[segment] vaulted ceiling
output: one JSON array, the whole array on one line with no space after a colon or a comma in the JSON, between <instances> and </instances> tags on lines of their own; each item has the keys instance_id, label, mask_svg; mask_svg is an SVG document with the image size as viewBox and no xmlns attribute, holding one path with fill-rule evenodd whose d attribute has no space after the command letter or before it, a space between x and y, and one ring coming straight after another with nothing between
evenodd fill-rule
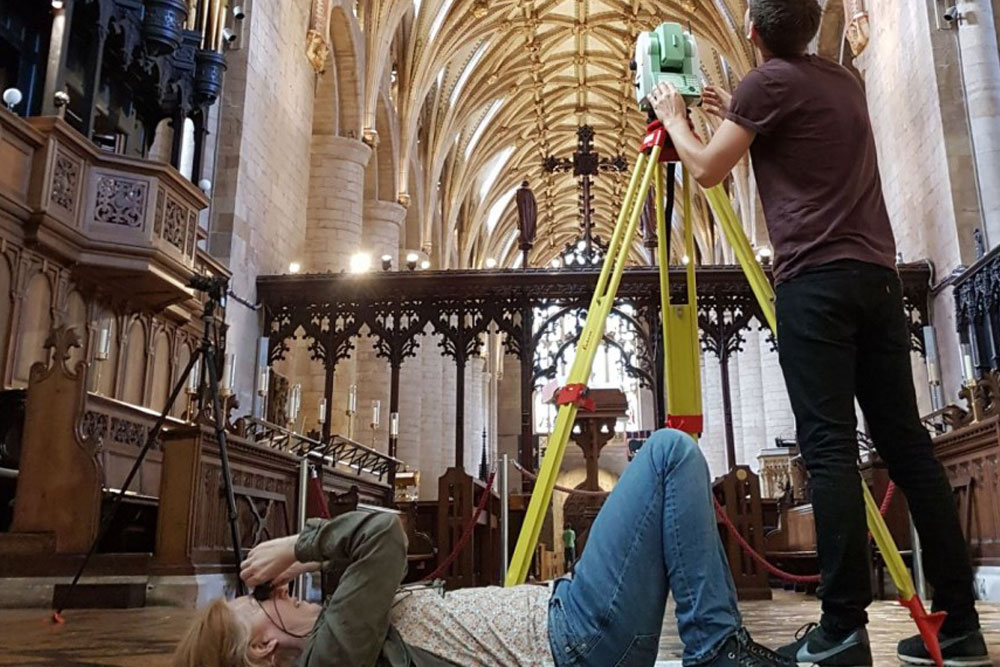
<instances>
[{"instance_id":1,"label":"vaulted ceiling","mask_svg":"<svg viewBox=\"0 0 1000 667\"><path fill-rule=\"evenodd\" d=\"M753 65L754 54L743 34L744 0L370 0L355 8L367 46L365 130L376 127L378 104L392 105L398 189L411 208L407 245L420 246L445 266L480 267L490 258L507 267L517 262L517 217L513 193L527 179L538 201L538 235L531 265L544 265L579 234L578 186L571 173L547 173L542 166L545 156L570 157L575 149L577 128L585 123L595 128L595 150L604 157L624 156L632 165L646 118L637 108L629 66L637 34L668 20L690 25L697 38L705 81L730 88ZM600 174L593 185L596 234L609 237L630 174ZM695 205L699 245L704 256L718 256L706 207L699 201ZM753 212L744 164L740 167L732 189L738 209ZM694 118L703 137L710 133L710 120L697 111ZM637 243L634 259L641 261L641 250Z\"/></svg>"}]
</instances>

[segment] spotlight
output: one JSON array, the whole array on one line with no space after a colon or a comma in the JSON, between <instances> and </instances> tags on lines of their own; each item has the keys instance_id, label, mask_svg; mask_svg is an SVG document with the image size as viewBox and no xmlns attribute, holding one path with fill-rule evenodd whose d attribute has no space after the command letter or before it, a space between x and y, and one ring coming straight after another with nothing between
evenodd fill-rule
<instances>
[{"instance_id":1,"label":"spotlight","mask_svg":"<svg viewBox=\"0 0 1000 667\"><path fill-rule=\"evenodd\" d=\"M497 266L497 262L495 259L491 258L487 258L485 261L485 265L487 269L492 269L496 267Z\"/></svg>"},{"instance_id":2,"label":"spotlight","mask_svg":"<svg viewBox=\"0 0 1000 667\"><path fill-rule=\"evenodd\" d=\"M68 105L70 101L70 97L68 93L64 91L58 91L54 93L54 103L57 108L64 107Z\"/></svg>"},{"instance_id":3,"label":"spotlight","mask_svg":"<svg viewBox=\"0 0 1000 667\"><path fill-rule=\"evenodd\" d=\"M381 262L383 271L387 271L391 269L392 263L392 259L391 255L386 254L381 257Z\"/></svg>"},{"instance_id":4,"label":"spotlight","mask_svg":"<svg viewBox=\"0 0 1000 667\"><path fill-rule=\"evenodd\" d=\"M208 179L202 179L198 181L198 186L206 196L211 196L212 182Z\"/></svg>"},{"instance_id":5,"label":"spotlight","mask_svg":"<svg viewBox=\"0 0 1000 667\"><path fill-rule=\"evenodd\" d=\"M682 264L682 265L686 266L690 264L690 257L686 254L684 255L683 255L681 260Z\"/></svg>"},{"instance_id":6,"label":"spotlight","mask_svg":"<svg viewBox=\"0 0 1000 667\"><path fill-rule=\"evenodd\" d=\"M431 264L430 260L424 259L420 264L420 268L425 270L430 268Z\"/></svg>"},{"instance_id":7,"label":"spotlight","mask_svg":"<svg viewBox=\"0 0 1000 667\"><path fill-rule=\"evenodd\" d=\"M23 100L23 94L18 88L12 87L3 91L2 98L4 104L9 111L13 112L15 106L16 106Z\"/></svg>"},{"instance_id":8,"label":"spotlight","mask_svg":"<svg viewBox=\"0 0 1000 667\"><path fill-rule=\"evenodd\" d=\"M232 10L232 15L235 20L243 20L246 15L245 8L241 5L235 5Z\"/></svg>"},{"instance_id":9,"label":"spotlight","mask_svg":"<svg viewBox=\"0 0 1000 667\"><path fill-rule=\"evenodd\" d=\"M64 0L51 0L51 5L52 9L57 10L62 10L64 7Z\"/></svg>"},{"instance_id":10,"label":"spotlight","mask_svg":"<svg viewBox=\"0 0 1000 667\"><path fill-rule=\"evenodd\" d=\"M360 252L351 257L349 265L351 273L363 273L368 271L371 267L371 257L368 253Z\"/></svg>"},{"instance_id":11,"label":"spotlight","mask_svg":"<svg viewBox=\"0 0 1000 667\"><path fill-rule=\"evenodd\" d=\"M222 38L226 44L232 44L236 41L237 35L227 27L224 27L222 33Z\"/></svg>"},{"instance_id":12,"label":"spotlight","mask_svg":"<svg viewBox=\"0 0 1000 667\"><path fill-rule=\"evenodd\" d=\"M772 253L771 249L767 246L763 246L757 251L756 258L758 262L765 266L770 265L772 257Z\"/></svg>"},{"instance_id":13,"label":"spotlight","mask_svg":"<svg viewBox=\"0 0 1000 667\"><path fill-rule=\"evenodd\" d=\"M298 274L301 270L301 265L298 261L294 261L289 264L288 271L291 274Z\"/></svg>"}]
</instances>

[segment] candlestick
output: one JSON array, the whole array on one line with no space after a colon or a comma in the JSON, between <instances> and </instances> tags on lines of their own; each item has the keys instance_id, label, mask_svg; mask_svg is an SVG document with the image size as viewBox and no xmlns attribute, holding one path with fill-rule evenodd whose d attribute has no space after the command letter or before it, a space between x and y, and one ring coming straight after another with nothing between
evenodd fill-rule
<instances>
[{"instance_id":1,"label":"candlestick","mask_svg":"<svg viewBox=\"0 0 1000 667\"><path fill-rule=\"evenodd\" d=\"M269 387L269 367L262 370L258 379L258 385L257 390L260 395L263 396L267 395Z\"/></svg>"},{"instance_id":2,"label":"candlestick","mask_svg":"<svg viewBox=\"0 0 1000 667\"><path fill-rule=\"evenodd\" d=\"M399 412L392 412L390 416L390 437L397 438L399 435Z\"/></svg>"},{"instance_id":3,"label":"candlestick","mask_svg":"<svg viewBox=\"0 0 1000 667\"><path fill-rule=\"evenodd\" d=\"M378 429L380 423L381 400L372 400L372 419L371 424L373 429Z\"/></svg>"},{"instance_id":4,"label":"candlestick","mask_svg":"<svg viewBox=\"0 0 1000 667\"><path fill-rule=\"evenodd\" d=\"M99 331L96 355L97 360L104 361L108 359L110 354L110 332L108 324L106 322Z\"/></svg>"},{"instance_id":5,"label":"candlestick","mask_svg":"<svg viewBox=\"0 0 1000 667\"><path fill-rule=\"evenodd\" d=\"M351 384L349 388L348 414L355 414L357 409L357 384Z\"/></svg>"},{"instance_id":6,"label":"candlestick","mask_svg":"<svg viewBox=\"0 0 1000 667\"><path fill-rule=\"evenodd\" d=\"M292 387L290 395L289 418L293 423L297 418L299 413L301 397L301 384L297 384Z\"/></svg>"},{"instance_id":7,"label":"candlestick","mask_svg":"<svg viewBox=\"0 0 1000 667\"><path fill-rule=\"evenodd\" d=\"M327 401L325 397L320 400L319 409L319 420L318 420L320 424L325 424L326 420L327 405Z\"/></svg>"}]
</instances>

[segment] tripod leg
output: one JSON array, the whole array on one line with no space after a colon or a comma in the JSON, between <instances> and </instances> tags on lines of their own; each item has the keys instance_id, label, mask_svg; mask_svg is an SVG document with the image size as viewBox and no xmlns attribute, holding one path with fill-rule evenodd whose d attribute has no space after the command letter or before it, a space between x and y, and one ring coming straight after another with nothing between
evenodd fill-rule
<instances>
[{"instance_id":1,"label":"tripod leg","mask_svg":"<svg viewBox=\"0 0 1000 667\"><path fill-rule=\"evenodd\" d=\"M636 161L632 181L616 226L595 294L592 300L570 372L567 379L569 384L586 384L590 377L596 352L602 340L604 328L620 283L645 200L635 194L648 192L653 175L659 167L658 162L661 148L657 145L650 156L640 153ZM551 498L555 482L578 410L577 404L569 403L560 406L556 421L531 499L506 578L506 586L513 586L525 581ZM636 191L635 182L639 171L643 174L640 187Z\"/></svg>"},{"instance_id":2,"label":"tripod leg","mask_svg":"<svg viewBox=\"0 0 1000 667\"><path fill-rule=\"evenodd\" d=\"M208 369L209 383L215 428L215 432L220 454L220 459L225 490L232 545L237 573L237 589L239 595L244 595L245 587L239 576L239 572L242 561L241 543L237 521L238 516L232 482L228 453L224 416L222 412L215 358L214 346L208 344L204 352Z\"/></svg>"},{"instance_id":3,"label":"tripod leg","mask_svg":"<svg viewBox=\"0 0 1000 667\"><path fill-rule=\"evenodd\" d=\"M105 538L116 516L122 500L139 471L146 456L159 437L163 427L170 414L176 401L182 390L186 387L188 376L198 359L200 351L196 350L191 356L186 367L169 395L166 405L152 427L142 448L136 458L119 492L115 495L109 510L103 519L97 535L88 550L70 585L71 590L76 586L98 546ZM61 613L62 609L56 610L56 617Z\"/></svg>"}]
</instances>

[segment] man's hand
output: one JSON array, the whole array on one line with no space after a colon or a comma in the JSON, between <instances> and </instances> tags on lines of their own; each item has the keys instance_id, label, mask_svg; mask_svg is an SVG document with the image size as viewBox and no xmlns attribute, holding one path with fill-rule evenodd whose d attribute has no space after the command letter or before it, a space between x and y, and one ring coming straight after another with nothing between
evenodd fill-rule
<instances>
[{"instance_id":1,"label":"man's hand","mask_svg":"<svg viewBox=\"0 0 1000 667\"><path fill-rule=\"evenodd\" d=\"M305 563L295 562L279 575L275 577L272 583L275 587L284 586L304 573L318 571L321 567L321 563L315 562Z\"/></svg>"},{"instance_id":2,"label":"man's hand","mask_svg":"<svg viewBox=\"0 0 1000 667\"><path fill-rule=\"evenodd\" d=\"M702 99L702 107L706 112L719 118L725 120L730 108L732 99L732 95L724 89L713 86L706 86L703 92Z\"/></svg>"},{"instance_id":3,"label":"man's hand","mask_svg":"<svg viewBox=\"0 0 1000 667\"><path fill-rule=\"evenodd\" d=\"M663 82L654 88L647 96L655 114L664 126L668 126L673 122L679 121L687 125L687 109L684 99L674 86L668 82Z\"/></svg>"},{"instance_id":4,"label":"man's hand","mask_svg":"<svg viewBox=\"0 0 1000 667\"><path fill-rule=\"evenodd\" d=\"M295 546L298 536L292 535L263 542L252 549L242 564L240 576L243 581L251 587L255 587L261 584L273 581L296 562L295 551Z\"/></svg>"}]
</instances>

